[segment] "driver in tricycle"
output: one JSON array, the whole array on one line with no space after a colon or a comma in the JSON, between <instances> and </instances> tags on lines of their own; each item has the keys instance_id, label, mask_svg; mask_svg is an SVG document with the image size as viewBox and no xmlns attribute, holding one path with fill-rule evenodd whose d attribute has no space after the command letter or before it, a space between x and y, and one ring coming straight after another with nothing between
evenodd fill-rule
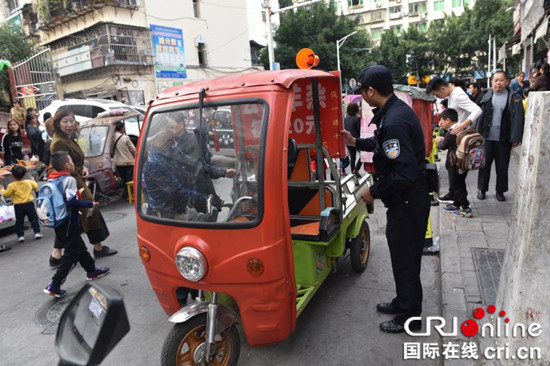
<instances>
[{"instance_id":1,"label":"driver in tricycle","mask_svg":"<svg viewBox=\"0 0 550 366\"><path fill-rule=\"evenodd\" d=\"M213 189L212 179L223 177L232 178L238 175L237 170L216 167L207 163L197 137L185 129L184 114L180 112L172 112L163 117L166 128L152 139L151 146L144 171L144 178L149 198L149 205L154 214L160 217L169 218L179 217L187 221L216 221L208 211L207 204L208 200L219 212L223 203Z\"/></svg>"}]
</instances>

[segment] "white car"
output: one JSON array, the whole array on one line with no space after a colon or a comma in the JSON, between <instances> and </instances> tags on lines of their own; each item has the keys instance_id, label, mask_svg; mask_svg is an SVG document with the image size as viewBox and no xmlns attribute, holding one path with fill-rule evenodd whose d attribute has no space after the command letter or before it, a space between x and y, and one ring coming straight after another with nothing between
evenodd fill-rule
<instances>
[{"instance_id":1,"label":"white car","mask_svg":"<svg viewBox=\"0 0 550 366\"><path fill-rule=\"evenodd\" d=\"M52 117L53 117L59 108L63 107L68 109L73 112L77 121L81 124L93 118L97 117L99 113L110 111L117 109L122 109L128 112L137 113L140 112L131 107L120 102L116 101L101 99L67 99L65 100L55 100L47 107L41 110L40 111L39 122L42 123L44 114L47 112L51 113ZM140 134L140 130L143 124L143 118L134 118L126 120L125 125L126 133L136 145Z\"/></svg>"}]
</instances>

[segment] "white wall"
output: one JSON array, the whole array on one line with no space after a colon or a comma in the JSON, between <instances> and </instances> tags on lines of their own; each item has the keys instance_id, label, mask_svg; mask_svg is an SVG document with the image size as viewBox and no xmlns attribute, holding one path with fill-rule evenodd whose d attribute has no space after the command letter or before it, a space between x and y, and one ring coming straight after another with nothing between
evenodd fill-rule
<instances>
[{"instance_id":1,"label":"white wall","mask_svg":"<svg viewBox=\"0 0 550 366\"><path fill-rule=\"evenodd\" d=\"M156 25L180 29L183 31L185 59L187 74L187 79L157 79L157 83L160 89L170 86L211 77L222 75L228 72L238 72L251 68L248 24L247 17L247 5L246 0L217 0L199 1L200 7L200 18L194 18L193 4L192 0L183 0L176 3L172 0L146 0L146 7L148 18L148 23ZM199 68L198 50L197 45L198 39L206 42L207 58L207 68Z\"/></svg>"}]
</instances>

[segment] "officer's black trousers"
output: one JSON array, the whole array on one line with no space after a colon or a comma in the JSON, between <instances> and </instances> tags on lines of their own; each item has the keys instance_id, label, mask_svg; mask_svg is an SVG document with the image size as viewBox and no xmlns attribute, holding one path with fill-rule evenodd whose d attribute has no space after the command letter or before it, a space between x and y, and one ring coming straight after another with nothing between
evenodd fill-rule
<instances>
[{"instance_id":1,"label":"officer's black trousers","mask_svg":"<svg viewBox=\"0 0 550 366\"><path fill-rule=\"evenodd\" d=\"M423 185L410 193L407 202L388 206L386 235L388 242L397 296L393 300L393 304L404 310L403 320L413 316L419 316L422 311L422 287L420 279L421 261L430 206L430 200L427 187Z\"/></svg>"},{"instance_id":2,"label":"officer's black trousers","mask_svg":"<svg viewBox=\"0 0 550 366\"><path fill-rule=\"evenodd\" d=\"M486 157L485 167L478 172L478 190L484 192L488 191L491 169L493 161L494 160L496 168L496 192L503 193L508 191L508 172L512 146L511 142L501 141L487 141L485 143L485 159Z\"/></svg>"}]
</instances>

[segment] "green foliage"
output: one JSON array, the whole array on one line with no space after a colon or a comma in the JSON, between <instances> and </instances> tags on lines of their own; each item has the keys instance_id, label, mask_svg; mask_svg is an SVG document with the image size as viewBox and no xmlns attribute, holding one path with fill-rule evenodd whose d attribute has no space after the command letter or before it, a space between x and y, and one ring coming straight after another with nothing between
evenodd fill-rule
<instances>
[{"instance_id":1,"label":"green foliage","mask_svg":"<svg viewBox=\"0 0 550 366\"><path fill-rule=\"evenodd\" d=\"M286 12L279 26L275 32L274 38L276 45L274 52L276 61L280 63L282 69L297 68L295 61L296 54L301 48L311 48L320 57L320 63L317 68L323 70L337 70L337 60L336 41L357 30L357 20L336 14L333 0L328 3L323 2L314 4L310 9L302 8ZM372 44L364 29L348 38L340 48L340 63L343 81L350 78L355 78L366 65L374 63L374 59L367 49L372 48ZM262 51L262 58L264 65L268 68L267 48Z\"/></svg>"},{"instance_id":2,"label":"green foliage","mask_svg":"<svg viewBox=\"0 0 550 366\"><path fill-rule=\"evenodd\" d=\"M20 31L14 32L7 24L3 24L0 28L0 58L8 60L13 64L15 62L24 59L32 54L34 49L34 42L28 37ZM9 79L7 71L6 69L0 71L0 89L9 90Z\"/></svg>"},{"instance_id":3,"label":"green foliage","mask_svg":"<svg viewBox=\"0 0 550 366\"><path fill-rule=\"evenodd\" d=\"M0 58L9 60L12 63L23 59L29 56L33 53L34 46L34 42L22 32L15 32L5 24L0 27Z\"/></svg>"},{"instance_id":4,"label":"green foliage","mask_svg":"<svg viewBox=\"0 0 550 366\"><path fill-rule=\"evenodd\" d=\"M498 48L513 34L513 11L505 11L514 5L514 0L484 0L476 2L472 9L466 7L462 15L446 14L444 19L431 22L429 29L425 32L420 32L415 28L411 27L398 36L390 29L383 33L380 45L369 52L357 52L357 49L372 47L368 35L361 31L348 39L340 49L341 67L343 80L357 75L363 67L376 63L384 64L390 68L398 81L417 68L420 74L452 74L460 76L472 76L475 70L485 70L487 66L487 42L490 34L496 36ZM280 63L282 68L295 68L295 56L299 49L306 47L313 49L321 60L318 69L329 70L336 70L336 41L357 29L357 22L352 16L344 17L334 13L334 2L317 4L309 10L301 8L296 11L286 11L274 38L277 44L275 51L275 59ZM415 64L407 65L406 54L414 54ZM289 1L279 0L280 7L288 6ZM264 50L263 59L267 68L267 50Z\"/></svg>"}]
</instances>

